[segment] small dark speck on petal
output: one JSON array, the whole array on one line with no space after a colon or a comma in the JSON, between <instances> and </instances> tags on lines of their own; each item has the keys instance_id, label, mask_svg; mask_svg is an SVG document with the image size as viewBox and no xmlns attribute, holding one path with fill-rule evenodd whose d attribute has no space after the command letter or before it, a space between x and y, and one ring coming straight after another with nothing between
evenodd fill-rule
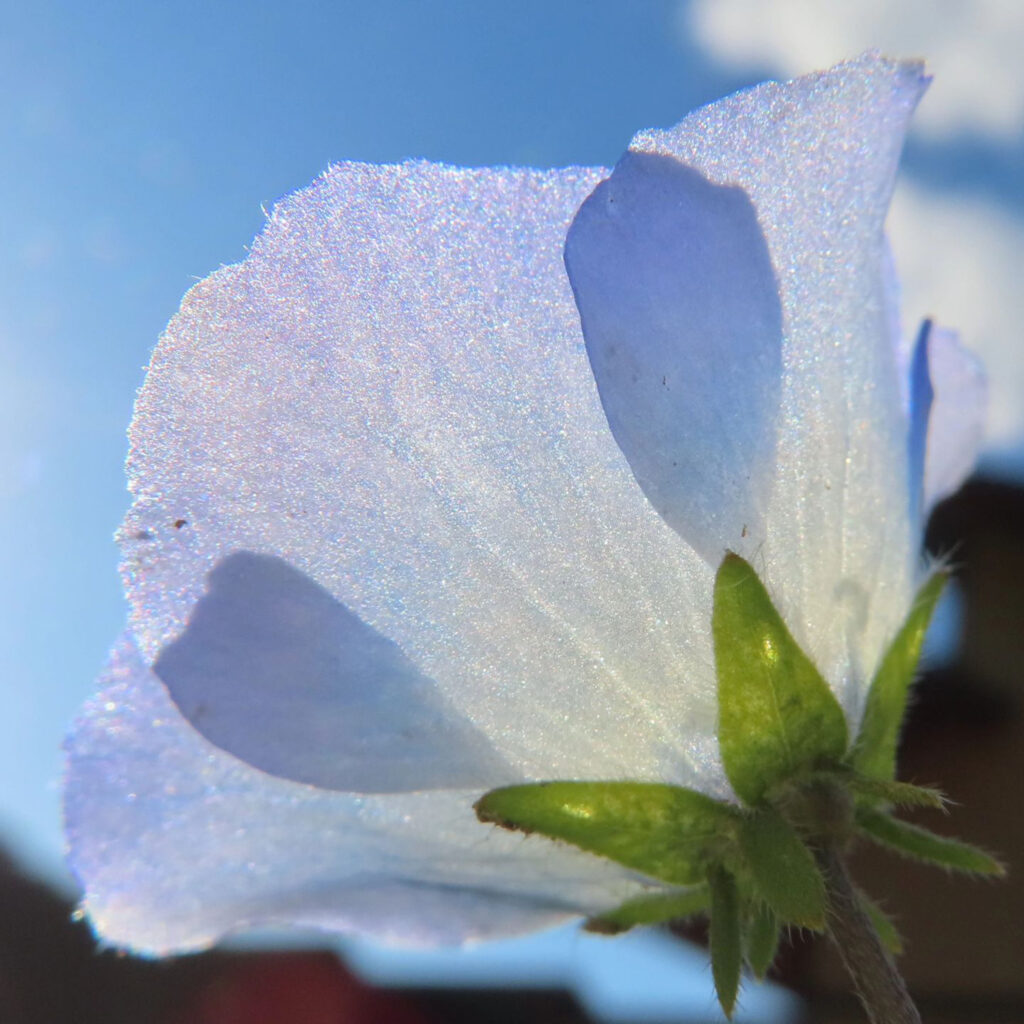
<instances>
[{"instance_id":1,"label":"small dark speck on petal","mask_svg":"<svg viewBox=\"0 0 1024 1024\"><path fill-rule=\"evenodd\" d=\"M181 518L174 520L173 527L177 530L179 530L188 524L188 520Z\"/></svg>"}]
</instances>

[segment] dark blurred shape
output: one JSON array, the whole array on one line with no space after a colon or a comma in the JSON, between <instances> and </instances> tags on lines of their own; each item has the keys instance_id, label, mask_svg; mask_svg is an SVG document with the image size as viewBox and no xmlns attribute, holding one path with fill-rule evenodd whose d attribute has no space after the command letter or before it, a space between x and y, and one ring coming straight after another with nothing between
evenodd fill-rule
<instances>
[{"instance_id":1,"label":"dark blurred shape","mask_svg":"<svg viewBox=\"0 0 1024 1024\"><path fill-rule=\"evenodd\" d=\"M6 1024L93 1024L164 1023L170 1011L184 1007L190 995L211 976L210 966L194 958L176 964L136 961L109 953L98 953L87 925L71 921L71 905L41 883L23 875L6 855L0 852L0 1019Z\"/></svg>"},{"instance_id":2,"label":"dark blurred shape","mask_svg":"<svg viewBox=\"0 0 1024 1024\"><path fill-rule=\"evenodd\" d=\"M163 961L145 960L98 949L87 924L72 920L72 905L44 885L20 872L8 857L0 852L0 1020L4 1024L428 1024L443 1019L420 1011L412 998L371 988L352 976L332 953L321 952L251 953L209 953Z\"/></svg>"},{"instance_id":3,"label":"dark blurred shape","mask_svg":"<svg viewBox=\"0 0 1024 1024\"><path fill-rule=\"evenodd\" d=\"M930 521L927 540L930 551L950 558L964 595L965 619L959 669L980 700L984 695L1003 704L1005 710L1020 714L1024 701L1024 488L976 479L955 496L938 506Z\"/></svg>"}]
</instances>

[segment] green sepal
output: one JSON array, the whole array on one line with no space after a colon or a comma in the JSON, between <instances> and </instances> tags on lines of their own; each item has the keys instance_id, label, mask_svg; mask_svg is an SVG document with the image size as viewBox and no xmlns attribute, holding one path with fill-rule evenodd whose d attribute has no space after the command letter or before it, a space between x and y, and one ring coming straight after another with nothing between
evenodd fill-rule
<instances>
[{"instance_id":1,"label":"green sepal","mask_svg":"<svg viewBox=\"0 0 1024 1024\"><path fill-rule=\"evenodd\" d=\"M902 954L904 947L902 938L892 919L882 910L880 906L861 890L856 890L857 897L862 907L869 918L884 947L894 956Z\"/></svg>"},{"instance_id":2,"label":"green sepal","mask_svg":"<svg viewBox=\"0 0 1024 1024\"><path fill-rule=\"evenodd\" d=\"M729 552L719 567L715 583L712 621L719 703L718 736L723 765L737 795L748 804L757 805L771 787L801 772L822 764L838 763L846 752L848 736L844 712L816 667L796 643L752 567L738 555Z\"/></svg>"},{"instance_id":3,"label":"green sepal","mask_svg":"<svg viewBox=\"0 0 1024 1024\"><path fill-rule=\"evenodd\" d=\"M946 811L948 801L944 794L938 789L898 781L866 777L855 773L847 777L845 781L852 793L863 802L876 803L883 803L898 807L919 807Z\"/></svg>"},{"instance_id":4,"label":"green sepal","mask_svg":"<svg viewBox=\"0 0 1024 1024\"><path fill-rule=\"evenodd\" d=\"M859 733L855 743L852 761L855 768L865 776L888 780L895 778L896 752L910 688L917 668L929 622L947 581L947 574L940 571L931 576L918 592L913 606L903 625L883 657L870 687Z\"/></svg>"},{"instance_id":5,"label":"green sepal","mask_svg":"<svg viewBox=\"0 0 1024 1024\"><path fill-rule=\"evenodd\" d=\"M637 897L608 912L589 918L584 925L586 931L611 935L626 931L636 926L661 924L670 921L684 919L707 911L710 904L710 893L706 884L692 887Z\"/></svg>"},{"instance_id":6,"label":"green sepal","mask_svg":"<svg viewBox=\"0 0 1024 1024\"><path fill-rule=\"evenodd\" d=\"M735 877L720 867L714 867L709 874L708 879L711 901L709 941L713 979L720 1004L726 1017L731 1017L738 992L742 963L741 910Z\"/></svg>"},{"instance_id":7,"label":"green sepal","mask_svg":"<svg viewBox=\"0 0 1024 1024\"><path fill-rule=\"evenodd\" d=\"M750 908L745 923L744 943L746 960L755 976L760 980L764 979L776 956L780 934L779 922L770 908L762 903Z\"/></svg>"},{"instance_id":8,"label":"green sepal","mask_svg":"<svg viewBox=\"0 0 1024 1024\"><path fill-rule=\"evenodd\" d=\"M739 838L744 867L750 878L754 896L765 903L781 921L819 930L824 929L826 898L824 882L813 855L793 828L776 811L759 811L746 816L741 823Z\"/></svg>"},{"instance_id":9,"label":"green sepal","mask_svg":"<svg viewBox=\"0 0 1024 1024\"><path fill-rule=\"evenodd\" d=\"M863 809L857 814L857 822L862 836L880 845L912 859L958 872L1003 877L1006 872L1002 864L983 850L962 841L939 835L921 827L899 820L879 811Z\"/></svg>"},{"instance_id":10,"label":"green sepal","mask_svg":"<svg viewBox=\"0 0 1024 1024\"><path fill-rule=\"evenodd\" d=\"M693 790L661 784L633 782L550 782L498 788L487 793L474 805L479 820L506 828L561 840L670 884L684 886L703 882L709 861L718 859L732 847L740 811Z\"/></svg>"}]
</instances>

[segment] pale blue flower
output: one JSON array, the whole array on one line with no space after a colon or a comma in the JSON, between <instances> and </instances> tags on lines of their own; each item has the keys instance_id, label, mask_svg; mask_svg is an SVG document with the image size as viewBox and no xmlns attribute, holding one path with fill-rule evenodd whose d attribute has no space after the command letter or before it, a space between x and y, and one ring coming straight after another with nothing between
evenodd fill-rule
<instances>
[{"instance_id":1,"label":"pale blue flower","mask_svg":"<svg viewBox=\"0 0 1024 1024\"><path fill-rule=\"evenodd\" d=\"M822 74L746 91L692 114L672 130L640 133L614 172L343 165L277 206L244 264L223 268L191 290L156 350L135 412L128 469L134 503L120 534L131 619L100 688L70 737L66 803L70 853L93 925L107 942L155 953L201 947L242 926L298 922L408 943L452 942L515 932L606 909L656 883L571 847L481 826L471 804L492 786L529 779L655 779L729 797L716 742L715 678L710 630L713 575L727 548L749 558L855 725L880 654L904 620L919 582L922 515L970 469L985 395L977 369L948 334L925 331L916 347L902 341L883 225L907 121L927 82L920 67L867 56Z\"/></svg>"}]
</instances>

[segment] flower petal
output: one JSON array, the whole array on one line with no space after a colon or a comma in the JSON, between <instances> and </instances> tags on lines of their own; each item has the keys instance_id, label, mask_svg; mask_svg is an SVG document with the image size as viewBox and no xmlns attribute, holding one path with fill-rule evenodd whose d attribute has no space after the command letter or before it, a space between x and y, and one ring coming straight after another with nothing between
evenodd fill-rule
<instances>
[{"instance_id":1,"label":"flower petal","mask_svg":"<svg viewBox=\"0 0 1024 1024\"><path fill-rule=\"evenodd\" d=\"M565 256L594 373L611 429L642 489L667 522L715 568L729 549L745 545L747 535L764 536L762 517L770 493L781 376L782 321L775 273L754 208L743 189L712 184L698 172L664 155L629 152L582 206L568 234Z\"/></svg>"},{"instance_id":2,"label":"flower petal","mask_svg":"<svg viewBox=\"0 0 1024 1024\"><path fill-rule=\"evenodd\" d=\"M518 778L481 733L448 705L432 680L426 679L393 643L366 624L302 572L271 556L236 551L217 564L208 577L207 591L193 609L185 631L161 651L153 669L191 724L216 745L270 774L326 788L351 792L378 793L468 787L484 790Z\"/></svg>"},{"instance_id":3,"label":"flower petal","mask_svg":"<svg viewBox=\"0 0 1024 1024\"><path fill-rule=\"evenodd\" d=\"M774 476L762 525L751 530L744 486L732 491L741 498L718 521L722 542L754 562L794 634L856 718L859 704L894 622L901 621L913 594L919 524L911 521L907 482L907 422L899 378L883 227L907 121L927 82L918 63L896 63L870 54L827 71L783 84L765 84L697 111L671 130L643 132L634 139L631 151L676 159L714 184L742 189L751 200L767 244L781 296L783 340L779 414L774 429ZM729 404L732 391L731 373L695 397L713 408ZM754 402L743 438L764 424L765 408ZM696 348L697 359L712 358L698 349L702 339L680 334L679 344ZM713 468L733 472L742 461L724 458ZM745 395L752 369L738 368ZM700 513L699 505L676 509L679 517ZM695 536L702 526L690 523L684 532ZM688 413L693 423L709 413ZM692 257L679 276L692 271ZM671 255L687 254L681 245ZM685 495L685 480L675 490Z\"/></svg>"},{"instance_id":4,"label":"flower petal","mask_svg":"<svg viewBox=\"0 0 1024 1024\"><path fill-rule=\"evenodd\" d=\"M913 345L911 357L906 377L909 383L908 417L909 421L908 444L908 468L911 516L918 521L923 514L925 465L926 458L928 427L934 400L934 393L929 364L929 353L931 322L924 322Z\"/></svg>"},{"instance_id":5,"label":"flower petal","mask_svg":"<svg viewBox=\"0 0 1024 1024\"><path fill-rule=\"evenodd\" d=\"M572 916L603 911L650 890L637 876L607 861L546 840L525 838L480 825L470 806L478 793L461 790L360 797L322 790L268 776L210 745L185 721L126 636L120 643L102 685L69 739L65 805L70 863L85 888L85 906L97 931L108 943L154 954L200 948L243 926L294 924L349 931L405 944L441 944L532 930Z\"/></svg>"},{"instance_id":6,"label":"flower petal","mask_svg":"<svg viewBox=\"0 0 1024 1024\"><path fill-rule=\"evenodd\" d=\"M956 333L929 323L927 347L928 366L933 397L929 419L924 465L924 508L926 513L939 501L956 491L974 468L985 434L988 386L984 368L974 355L962 346Z\"/></svg>"},{"instance_id":7,"label":"flower petal","mask_svg":"<svg viewBox=\"0 0 1024 1024\"><path fill-rule=\"evenodd\" d=\"M645 500L606 425L561 260L565 233L575 209L600 178L598 171L455 170L425 163L389 167L343 165L279 206L245 263L219 271L190 291L154 355L132 425L129 470L135 502L121 533L133 632L150 662L184 629L212 567L235 550L274 555L306 575L397 649L527 778L636 778L728 791L714 750L715 706L709 615L712 573Z\"/></svg>"}]
</instances>

